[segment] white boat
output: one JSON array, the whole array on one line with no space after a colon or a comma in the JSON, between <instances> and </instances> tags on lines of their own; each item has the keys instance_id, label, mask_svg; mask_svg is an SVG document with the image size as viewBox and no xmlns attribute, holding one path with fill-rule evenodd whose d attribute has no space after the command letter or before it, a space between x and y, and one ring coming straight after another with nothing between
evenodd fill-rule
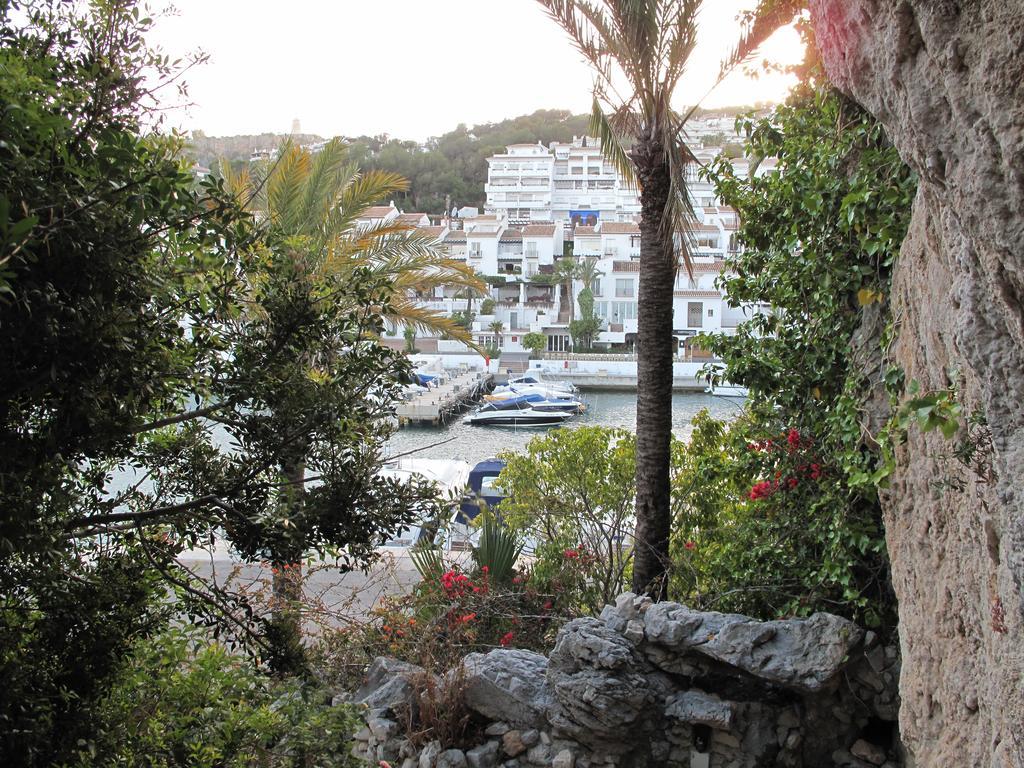
<instances>
[{"instance_id":1,"label":"white boat","mask_svg":"<svg viewBox=\"0 0 1024 768\"><path fill-rule=\"evenodd\" d=\"M534 388L527 388L521 392L517 390L498 392L484 396L485 404L492 404L498 408L508 408L519 402L527 402L534 410L547 411L562 411L574 414L581 413L586 410L585 404L574 396L565 394L551 393L545 390L539 391Z\"/></svg>"},{"instance_id":2,"label":"white boat","mask_svg":"<svg viewBox=\"0 0 1024 768\"><path fill-rule=\"evenodd\" d=\"M710 386L705 389L705 393L720 397L733 398L742 399L748 397L749 392L747 388L727 383L715 386Z\"/></svg>"},{"instance_id":3,"label":"white boat","mask_svg":"<svg viewBox=\"0 0 1024 768\"><path fill-rule=\"evenodd\" d=\"M531 369L520 375L509 377L506 385L510 387L537 386L545 387L550 390L559 391L566 393L574 393L578 391L576 387L568 382L549 380L544 377L540 369Z\"/></svg>"},{"instance_id":4,"label":"white boat","mask_svg":"<svg viewBox=\"0 0 1024 768\"><path fill-rule=\"evenodd\" d=\"M456 460L403 458L386 462L378 475L408 482L418 478L436 482L443 499L452 501L450 510L452 519L458 514L458 505L469 479L471 467L467 462ZM421 541L433 542L441 529L449 521L433 520L422 520L391 533L383 546L389 548L408 548Z\"/></svg>"},{"instance_id":5,"label":"white boat","mask_svg":"<svg viewBox=\"0 0 1024 768\"><path fill-rule=\"evenodd\" d=\"M524 399L519 399L511 403L501 406L496 403L487 403L474 412L463 418L465 424L476 425L519 426L552 426L562 423L571 417L574 413L563 411L544 411L533 408L531 403Z\"/></svg>"}]
</instances>

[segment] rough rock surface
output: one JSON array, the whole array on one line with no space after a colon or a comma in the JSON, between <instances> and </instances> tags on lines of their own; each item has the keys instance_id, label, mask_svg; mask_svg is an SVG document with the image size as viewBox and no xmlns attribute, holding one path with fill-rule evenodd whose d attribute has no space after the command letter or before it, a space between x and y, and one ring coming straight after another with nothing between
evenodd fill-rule
<instances>
[{"instance_id":1,"label":"rough rock surface","mask_svg":"<svg viewBox=\"0 0 1024 768\"><path fill-rule=\"evenodd\" d=\"M890 492L883 498L888 545L899 604L903 665L901 732L918 765L1024 766L1024 591L1024 491L1024 255L1024 2L1016 0L810 0L812 20L830 79L880 119L903 158L921 177L911 225L893 276L892 311L898 322L894 359L925 391L956 385L965 414L979 413L991 428L991 447L980 441L980 465L970 469L949 458L951 447L940 435L913 430L900 452ZM935 481L953 477L965 483L962 491L937 492Z\"/></svg>"},{"instance_id":2,"label":"rough rock surface","mask_svg":"<svg viewBox=\"0 0 1024 768\"><path fill-rule=\"evenodd\" d=\"M523 650L509 650L502 653L472 654L466 657L463 664L464 674L465 698L467 706L492 720L506 722L516 726L530 727L543 724L544 714L550 703L545 681L548 664L547 658L539 654Z\"/></svg>"},{"instance_id":3,"label":"rough rock surface","mask_svg":"<svg viewBox=\"0 0 1024 768\"><path fill-rule=\"evenodd\" d=\"M858 753L893 761L899 756L894 727L899 656L845 620L823 614L800 620L757 622L743 616L694 612L675 603L658 604L627 594L605 609L600 619L578 619L563 626L549 659L530 652L503 648L465 658L460 675L463 703L473 716L464 753L433 741L416 756L394 713L410 695L404 680L423 674L416 667L378 659L357 699L389 706L366 710L366 727L355 735L354 754L370 761L405 759L422 768L465 765L469 768L594 767L652 768L692 766L695 750L707 755L710 768L863 766ZM423 723L404 723L423 738Z\"/></svg>"}]
</instances>

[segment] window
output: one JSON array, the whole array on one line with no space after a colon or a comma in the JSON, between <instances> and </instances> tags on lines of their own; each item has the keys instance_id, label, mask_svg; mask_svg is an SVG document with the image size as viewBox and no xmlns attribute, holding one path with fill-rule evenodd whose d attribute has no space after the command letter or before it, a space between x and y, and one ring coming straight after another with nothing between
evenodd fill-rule
<instances>
[{"instance_id":1,"label":"window","mask_svg":"<svg viewBox=\"0 0 1024 768\"><path fill-rule=\"evenodd\" d=\"M707 316L709 317L713 317L714 315L714 310L710 308L707 311Z\"/></svg>"},{"instance_id":2,"label":"window","mask_svg":"<svg viewBox=\"0 0 1024 768\"><path fill-rule=\"evenodd\" d=\"M687 327L696 328L702 327L703 311L703 302L688 302L687 307Z\"/></svg>"},{"instance_id":3,"label":"window","mask_svg":"<svg viewBox=\"0 0 1024 768\"><path fill-rule=\"evenodd\" d=\"M525 254L527 257L538 258L538 247L536 242L527 242L525 246Z\"/></svg>"},{"instance_id":4,"label":"window","mask_svg":"<svg viewBox=\"0 0 1024 768\"><path fill-rule=\"evenodd\" d=\"M470 244L470 248L469 255L475 258L480 258L482 255L482 247L480 243L476 242Z\"/></svg>"},{"instance_id":5,"label":"window","mask_svg":"<svg viewBox=\"0 0 1024 768\"><path fill-rule=\"evenodd\" d=\"M591 282L590 287L592 294L596 297L602 297L602 283L600 278L596 278Z\"/></svg>"},{"instance_id":6,"label":"window","mask_svg":"<svg viewBox=\"0 0 1024 768\"><path fill-rule=\"evenodd\" d=\"M634 280L630 279L616 279L615 297L631 297L635 296L634 287Z\"/></svg>"},{"instance_id":7,"label":"window","mask_svg":"<svg viewBox=\"0 0 1024 768\"><path fill-rule=\"evenodd\" d=\"M571 174L576 175L583 175L583 166L573 166L571 169Z\"/></svg>"}]
</instances>

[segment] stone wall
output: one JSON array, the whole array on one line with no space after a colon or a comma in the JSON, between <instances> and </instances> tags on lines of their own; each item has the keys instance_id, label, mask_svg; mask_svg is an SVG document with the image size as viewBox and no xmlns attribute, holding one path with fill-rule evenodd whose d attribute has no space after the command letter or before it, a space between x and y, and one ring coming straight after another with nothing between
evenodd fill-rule
<instances>
[{"instance_id":1,"label":"stone wall","mask_svg":"<svg viewBox=\"0 0 1024 768\"><path fill-rule=\"evenodd\" d=\"M373 763L384 760L396 768L525 768L529 766L563 768L674 766L715 768L796 767L894 768L902 764L896 726L898 653L844 619L824 613L804 619L759 622L740 615L696 612L676 603L657 603L626 593L596 619L578 619L564 626L549 658L529 651L503 649L467 656L461 668L430 678L418 667L391 659L377 659L354 701L365 706L366 726L357 736L355 753ZM448 692L443 697L449 712L467 711L471 719L458 745L430 741L415 747L407 735L425 733L423 689Z\"/></svg>"},{"instance_id":2,"label":"stone wall","mask_svg":"<svg viewBox=\"0 0 1024 768\"><path fill-rule=\"evenodd\" d=\"M983 417L992 432L992 448L981 445L980 467L969 469L950 457L954 443L913 429L900 453L891 489L883 498L887 539L897 597L903 660L901 733L918 766L1024 766L1024 492L1024 145L1024 1L1016 0L810 0L812 21L830 80L879 118L903 158L921 176L911 224L893 275L892 310L898 335L891 356L925 391L956 385L965 413ZM938 486L951 478L964 484L962 490Z\"/></svg>"}]
</instances>

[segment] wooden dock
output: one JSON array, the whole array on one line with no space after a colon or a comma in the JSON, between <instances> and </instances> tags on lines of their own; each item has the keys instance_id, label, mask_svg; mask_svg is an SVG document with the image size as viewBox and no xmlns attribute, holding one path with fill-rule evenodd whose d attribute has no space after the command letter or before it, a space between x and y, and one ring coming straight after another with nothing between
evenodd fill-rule
<instances>
[{"instance_id":1,"label":"wooden dock","mask_svg":"<svg viewBox=\"0 0 1024 768\"><path fill-rule=\"evenodd\" d=\"M417 425L439 425L477 401L491 389L492 375L488 372L470 371L451 378L448 382L417 395L410 400L397 404L396 413L400 426Z\"/></svg>"}]
</instances>

